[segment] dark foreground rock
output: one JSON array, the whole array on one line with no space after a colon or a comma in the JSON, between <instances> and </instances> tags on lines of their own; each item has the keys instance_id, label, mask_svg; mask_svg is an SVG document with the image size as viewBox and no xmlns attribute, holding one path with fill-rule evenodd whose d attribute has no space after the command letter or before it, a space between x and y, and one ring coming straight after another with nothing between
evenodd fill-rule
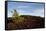
<instances>
[{"instance_id":1,"label":"dark foreground rock","mask_svg":"<svg viewBox=\"0 0 46 31\"><path fill-rule=\"evenodd\" d=\"M24 22L15 23L12 21L13 20L9 18L10 20L7 20L7 23L5 29L7 30L11 30L22 29L29 29L40 28L44 28L44 25L45 19L42 17L30 16L21 16L19 17L24 17L24 21L23 19Z\"/></svg>"}]
</instances>

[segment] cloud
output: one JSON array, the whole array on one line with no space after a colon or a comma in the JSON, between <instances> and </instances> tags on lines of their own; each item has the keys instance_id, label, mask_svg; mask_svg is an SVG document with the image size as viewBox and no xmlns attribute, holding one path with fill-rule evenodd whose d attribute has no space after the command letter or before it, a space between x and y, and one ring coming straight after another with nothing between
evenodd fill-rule
<instances>
[{"instance_id":1,"label":"cloud","mask_svg":"<svg viewBox=\"0 0 46 31\"><path fill-rule=\"evenodd\" d=\"M19 9L26 9L31 7L29 6L17 6L14 8Z\"/></svg>"},{"instance_id":2,"label":"cloud","mask_svg":"<svg viewBox=\"0 0 46 31\"><path fill-rule=\"evenodd\" d=\"M31 13L32 12L28 13L24 13L24 10L22 14L20 11L19 15L27 15L38 16L44 17L44 8L42 9L37 9L33 11L35 12Z\"/></svg>"},{"instance_id":3,"label":"cloud","mask_svg":"<svg viewBox=\"0 0 46 31\"><path fill-rule=\"evenodd\" d=\"M38 16L44 17L44 8L39 8L41 9L37 9L33 10L33 13L31 10L31 13L28 9L28 11L20 9L19 9L16 11L20 14L18 15L27 15ZM8 17L11 17L12 15L12 13L9 13ZM21 7L23 7L22 5ZM25 5L24 7L26 7Z\"/></svg>"},{"instance_id":4,"label":"cloud","mask_svg":"<svg viewBox=\"0 0 46 31\"><path fill-rule=\"evenodd\" d=\"M34 15L44 17L44 9L45 8L41 9L34 10Z\"/></svg>"},{"instance_id":5,"label":"cloud","mask_svg":"<svg viewBox=\"0 0 46 31\"><path fill-rule=\"evenodd\" d=\"M18 6L18 8L22 8L25 7L23 8L28 7L30 6Z\"/></svg>"}]
</instances>

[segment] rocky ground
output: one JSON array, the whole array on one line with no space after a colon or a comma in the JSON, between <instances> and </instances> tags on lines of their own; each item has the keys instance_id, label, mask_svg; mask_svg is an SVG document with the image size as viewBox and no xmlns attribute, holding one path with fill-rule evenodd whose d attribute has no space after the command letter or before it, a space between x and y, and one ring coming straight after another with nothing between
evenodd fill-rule
<instances>
[{"instance_id":1,"label":"rocky ground","mask_svg":"<svg viewBox=\"0 0 46 31\"><path fill-rule=\"evenodd\" d=\"M19 17L24 17L24 21L23 19L24 22L14 23L11 19L6 21L6 24L5 29L8 30L15 30L18 29L16 30L21 29L29 29L40 28L44 28L44 21L45 23L44 18L40 17L30 16L21 16Z\"/></svg>"}]
</instances>

